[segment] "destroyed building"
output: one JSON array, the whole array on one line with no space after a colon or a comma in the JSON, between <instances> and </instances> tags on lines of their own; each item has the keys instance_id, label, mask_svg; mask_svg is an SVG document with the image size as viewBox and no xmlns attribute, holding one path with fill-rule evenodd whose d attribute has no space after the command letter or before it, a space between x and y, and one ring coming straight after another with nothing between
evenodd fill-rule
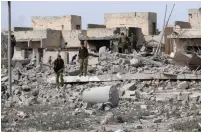
<instances>
[{"instance_id":1,"label":"destroyed building","mask_svg":"<svg viewBox=\"0 0 201 132\"><path fill-rule=\"evenodd\" d=\"M81 16L72 15L66 16L56 16L40 17L36 16L32 17L32 27L14 27L14 34L16 37L17 44L15 48L15 53L13 59L24 59L37 58L37 53L39 61L45 62L50 55L54 58L59 51L67 64L72 57L72 56L78 53L78 49L80 45L80 39L78 38L78 34L86 36L84 40L88 41L88 48L93 51L98 51L99 48L103 46L109 47L111 43L117 44L118 35L122 32L129 36L133 32L137 37L138 41L144 41L143 34L150 35L155 34L157 21L156 20L157 18L156 13L140 13L134 12L136 13L111 14L105 14L105 18L104 25L93 24L89 24L87 30L82 30L82 21ZM122 21L120 20L125 17L127 21ZM112 24L115 27L111 27Z\"/></svg>"},{"instance_id":2,"label":"destroyed building","mask_svg":"<svg viewBox=\"0 0 201 132\"><path fill-rule=\"evenodd\" d=\"M32 28L14 28L14 34L16 38L17 43L15 49L14 59L26 59L36 57L38 53L39 54L39 58L42 62L46 63L48 59L49 56L52 56L52 59L55 59L59 51L66 64L69 62L69 58L72 58L73 55L77 54L80 43L77 37L81 33L85 34L87 33L83 30L79 30L81 29L81 16L69 15L71 16L49 17L32 17Z\"/></svg>"},{"instance_id":3,"label":"destroyed building","mask_svg":"<svg viewBox=\"0 0 201 132\"><path fill-rule=\"evenodd\" d=\"M189 53L195 53L200 54L201 46L201 10L199 9L189 9L188 12L189 22L175 22L174 30L170 36L168 37L172 39L172 43L173 47L172 53L174 53L179 50L182 50Z\"/></svg>"},{"instance_id":4,"label":"destroyed building","mask_svg":"<svg viewBox=\"0 0 201 132\"><path fill-rule=\"evenodd\" d=\"M1 70L1 104L2 110L1 115L2 131L9 132L27 131L32 132L43 131L56 132L60 131L71 132L142 132L201 132L201 71L199 68L201 65L194 62L201 62L198 51L193 54L182 53L177 51L185 48L189 52L191 51L186 44L189 40L192 45L198 45L200 42L200 30L192 26L190 22L177 21L172 25L168 25L165 31L158 35L154 34L148 34L149 31L140 26L132 25L116 27L108 27L105 25L89 24L87 30L81 30L82 25L79 26L79 19L64 16L62 17L36 17L33 27L15 27L14 32L17 42L14 58L11 70L12 74L12 92L9 88L9 71L3 62ZM106 48L112 43L116 44L121 31L128 35L132 32L136 34L136 39L139 45L146 45L151 46L154 53L160 43L165 54L176 53L176 61L183 61L184 66L178 65L174 62L175 58L171 59L169 55L162 55L158 58L152 55L144 57L141 51L128 54L107 51ZM56 84L56 79L54 71L48 64L35 65L35 62L26 61L18 61L21 59L37 57L37 61L42 61L46 64L48 56L56 57L59 51L65 62L65 70L63 71L64 85L59 88ZM89 52L87 76L80 76L80 65L76 63L72 65L67 64L72 55L76 54L80 44L80 40L84 40L87 47L93 51L99 51L99 53ZM3 41L5 46L7 42ZM142 33L147 31L147 34ZM68 21L75 21L72 23ZM5 36L4 40L7 40Z\"/></svg>"},{"instance_id":5,"label":"destroyed building","mask_svg":"<svg viewBox=\"0 0 201 132\"><path fill-rule=\"evenodd\" d=\"M104 23L106 26L106 28L123 27L137 27L142 28L142 33L145 35L154 35L156 33L157 25L157 15L156 13L148 12L134 12L132 13L106 13L104 16Z\"/></svg>"}]
</instances>

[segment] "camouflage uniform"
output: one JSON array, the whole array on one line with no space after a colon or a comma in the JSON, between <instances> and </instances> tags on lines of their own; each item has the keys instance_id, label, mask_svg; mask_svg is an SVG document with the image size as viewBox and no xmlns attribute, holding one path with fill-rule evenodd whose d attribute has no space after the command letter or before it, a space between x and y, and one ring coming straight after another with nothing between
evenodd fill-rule
<instances>
[{"instance_id":1,"label":"camouflage uniform","mask_svg":"<svg viewBox=\"0 0 201 132\"><path fill-rule=\"evenodd\" d=\"M124 35L120 37L118 45L119 53L125 53L126 52L127 54L128 50L128 40L129 40L127 36Z\"/></svg>"},{"instance_id":2,"label":"camouflage uniform","mask_svg":"<svg viewBox=\"0 0 201 132\"><path fill-rule=\"evenodd\" d=\"M88 59L89 58L84 58L86 59L82 59L78 60L80 61L80 70L82 76L84 74L85 77L87 73Z\"/></svg>"},{"instance_id":3,"label":"camouflage uniform","mask_svg":"<svg viewBox=\"0 0 201 132\"><path fill-rule=\"evenodd\" d=\"M88 49L85 47L81 47L79 50L79 54L78 57L79 55L80 69L80 75L83 75L83 73L85 77L87 73L88 59Z\"/></svg>"}]
</instances>

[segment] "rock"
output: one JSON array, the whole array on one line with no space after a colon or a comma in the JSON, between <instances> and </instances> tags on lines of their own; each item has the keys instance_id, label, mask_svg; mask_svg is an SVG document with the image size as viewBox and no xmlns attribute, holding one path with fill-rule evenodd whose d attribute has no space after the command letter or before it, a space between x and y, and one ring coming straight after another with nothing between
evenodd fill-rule
<instances>
[{"instance_id":1,"label":"rock","mask_svg":"<svg viewBox=\"0 0 201 132\"><path fill-rule=\"evenodd\" d=\"M178 88L182 89L186 89L189 88L189 83L186 81L184 81L178 84Z\"/></svg>"},{"instance_id":2,"label":"rock","mask_svg":"<svg viewBox=\"0 0 201 132\"><path fill-rule=\"evenodd\" d=\"M130 65L136 67L140 65L141 63L141 61L139 59L135 58L130 60Z\"/></svg>"},{"instance_id":3,"label":"rock","mask_svg":"<svg viewBox=\"0 0 201 132\"><path fill-rule=\"evenodd\" d=\"M161 123L162 119L160 118L156 119L155 118L154 123Z\"/></svg>"},{"instance_id":4,"label":"rock","mask_svg":"<svg viewBox=\"0 0 201 132\"><path fill-rule=\"evenodd\" d=\"M17 115L23 118L28 118L29 117L28 114L24 113L23 111L19 111Z\"/></svg>"},{"instance_id":5,"label":"rock","mask_svg":"<svg viewBox=\"0 0 201 132\"><path fill-rule=\"evenodd\" d=\"M123 90L128 90L133 91L137 89L136 85L134 84L136 83L130 83L123 85L124 86L120 89Z\"/></svg>"},{"instance_id":6,"label":"rock","mask_svg":"<svg viewBox=\"0 0 201 132\"><path fill-rule=\"evenodd\" d=\"M120 129L119 129L114 132L124 132L124 130Z\"/></svg>"},{"instance_id":7,"label":"rock","mask_svg":"<svg viewBox=\"0 0 201 132\"><path fill-rule=\"evenodd\" d=\"M100 123L103 125L105 124L109 124L107 123L113 120L114 120L114 116L112 112L107 112L109 113L106 113L105 117L102 119Z\"/></svg>"},{"instance_id":8,"label":"rock","mask_svg":"<svg viewBox=\"0 0 201 132\"><path fill-rule=\"evenodd\" d=\"M196 102L197 104L199 100L201 96L201 94L200 93L194 93L190 95L189 98L190 101L195 104Z\"/></svg>"},{"instance_id":9,"label":"rock","mask_svg":"<svg viewBox=\"0 0 201 132\"><path fill-rule=\"evenodd\" d=\"M1 78L1 82L5 82L8 81L8 76L3 77Z\"/></svg>"},{"instance_id":10,"label":"rock","mask_svg":"<svg viewBox=\"0 0 201 132\"><path fill-rule=\"evenodd\" d=\"M130 64L130 61L127 59L123 59L122 64L122 65L129 64Z\"/></svg>"},{"instance_id":11,"label":"rock","mask_svg":"<svg viewBox=\"0 0 201 132\"><path fill-rule=\"evenodd\" d=\"M192 132L199 132L199 130L197 129L193 129Z\"/></svg>"},{"instance_id":12,"label":"rock","mask_svg":"<svg viewBox=\"0 0 201 132\"><path fill-rule=\"evenodd\" d=\"M149 108L148 107L147 105L141 105L140 108L145 110Z\"/></svg>"},{"instance_id":13,"label":"rock","mask_svg":"<svg viewBox=\"0 0 201 132\"><path fill-rule=\"evenodd\" d=\"M37 89L33 91L32 94L34 96L38 96L39 94L39 90Z\"/></svg>"},{"instance_id":14,"label":"rock","mask_svg":"<svg viewBox=\"0 0 201 132\"><path fill-rule=\"evenodd\" d=\"M159 92L160 91L164 90L164 88L162 87L158 87Z\"/></svg>"},{"instance_id":15,"label":"rock","mask_svg":"<svg viewBox=\"0 0 201 132\"><path fill-rule=\"evenodd\" d=\"M177 98L179 102L180 101L188 101L189 99L189 97L190 93L188 92L183 92L179 94Z\"/></svg>"},{"instance_id":16,"label":"rock","mask_svg":"<svg viewBox=\"0 0 201 132\"><path fill-rule=\"evenodd\" d=\"M29 128L28 132L37 132L36 128Z\"/></svg>"},{"instance_id":17,"label":"rock","mask_svg":"<svg viewBox=\"0 0 201 132\"><path fill-rule=\"evenodd\" d=\"M23 85L22 88L23 91L28 92L31 90L29 86L27 85Z\"/></svg>"},{"instance_id":18,"label":"rock","mask_svg":"<svg viewBox=\"0 0 201 132\"><path fill-rule=\"evenodd\" d=\"M90 115L95 115L95 111L91 110L85 110L85 114L86 113Z\"/></svg>"},{"instance_id":19,"label":"rock","mask_svg":"<svg viewBox=\"0 0 201 132\"><path fill-rule=\"evenodd\" d=\"M173 87L171 83L172 82L168 82L168 83L165 89L172 89Z\"/></svg>"},{"instance_id":20,"label":"rock","mask_svg":"<svg viewBox=\"0 0 201 132\"><path fill-rule=\"evenodd\" d=\"M16 62L14 69L23 69L23 67L21 63L20 62Z\"/></svg>"},{"instance_id":21,"label":"rock","mask_svg":"<svg viewBox=\"0 0 201 132\"><path fill-rule=\"evenodd\" d=\"M137 124L135 127L135 129L143 129L142 125L141 124Z\"/></svg>"}]
</instances>

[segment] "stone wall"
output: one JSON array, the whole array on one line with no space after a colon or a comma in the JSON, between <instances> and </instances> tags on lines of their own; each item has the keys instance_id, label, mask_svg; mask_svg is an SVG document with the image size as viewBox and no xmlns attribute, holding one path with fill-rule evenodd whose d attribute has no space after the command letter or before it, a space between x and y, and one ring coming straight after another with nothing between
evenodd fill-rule
<instances>
[{"instance_id":1,"label":"stone wall","mask_svg":"<svg viewBox=\"0 0 201 132\"><path fill-rule=\"evenodd\" d=\"M71 15L68 16L54 16L42 17L36 16L32 17L32 27L35 29L45 29L62 30L71 30L76 29L76 25L80 25L81 28L81 16Z\"/></svg>"},{"instance_id":2,"label":"stone wall","mask_svg":"<svg viewBox=\"0 0 201 132\"><path fill-rule=\"evenodd\" d=\"M197 28L201 29L201 10L197 9L189 9L188 11L189 21L191 25L192 28Z\"/></svg>"},{"instance_id":3,"label":"stone wall","mask_svg":"<svg viewBox=\"0 0 201 132\"><path fill-rule=\"evenodd\" d=\"M118 13L114 14L110 13L104 15L104 22L106 26L106 28L123 27L137 27L142 28L142 31L144 35L149 35L153 34L153 24L154 22L156 26L157 24L157 15L156 13L142 12L136 12L132 13Z\"/></svg>"}]
</instances>

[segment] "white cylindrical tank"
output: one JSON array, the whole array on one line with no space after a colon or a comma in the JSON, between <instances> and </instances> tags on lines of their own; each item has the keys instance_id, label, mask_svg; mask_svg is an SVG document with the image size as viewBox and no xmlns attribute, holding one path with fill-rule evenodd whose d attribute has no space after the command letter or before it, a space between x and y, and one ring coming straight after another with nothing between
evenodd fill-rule
<instances>
[{"instance_id":1,"label":"white cylindrical tank","mask_svg":"<svg viewBox=\"0 0 201 132\"><path fill-rule=\"evenodd\" d=\"M113 106L114 107L118 105L119 99L119 93L116 87L117 86L106 86L102 87L98 87L87 89L83 92L82 98L84 102L95 103L106 103L110 102Z\"/></svg>"}]
</instances>

